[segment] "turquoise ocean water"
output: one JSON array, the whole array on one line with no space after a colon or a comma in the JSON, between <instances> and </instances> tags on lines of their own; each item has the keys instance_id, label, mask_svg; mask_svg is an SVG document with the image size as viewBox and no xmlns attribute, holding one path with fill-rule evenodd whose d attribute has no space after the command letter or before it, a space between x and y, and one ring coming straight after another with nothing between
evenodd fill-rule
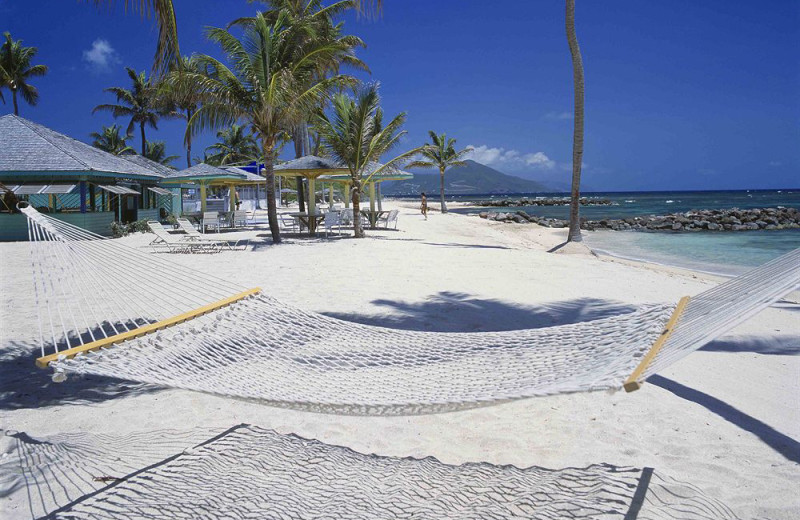
<instances>
[{"instance_id":1,"label":"turquoise ocean water","mask_svg":"<svg viewBox=\"0 0 800 520\"><path fill-rule=\"evenodd\" d=\"M735 275L800 246L800 230L678 233L662 232L604 231L584 232L584 240L592 248L610 255L728 275ZM674 192L604 192L584 193L588 197L611 199L613 206L584 206L581 210L582 217L593 220L685 212L694 209L762 208L779 206L800 208L800 189L779 190ZM511 211L521 209L531 214L564 219L568 217L568 206L523 206L492 210ZM452 197L453 201L487 200L489 196ZM483 210L452 207L454 212L471 213ZM537 196L564 196L564 194L527 194L529 198ZM517 199L524 195L515 195L493 197Z\"/></svg>"}]
</instances>

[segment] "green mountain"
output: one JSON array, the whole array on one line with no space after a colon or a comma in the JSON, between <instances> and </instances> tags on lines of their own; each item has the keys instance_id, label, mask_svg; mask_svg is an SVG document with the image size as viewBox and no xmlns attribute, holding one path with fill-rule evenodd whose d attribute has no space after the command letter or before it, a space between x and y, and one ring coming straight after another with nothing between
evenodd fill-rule
<instances>
[{"instance_id":1,"label":"green mountain","mask_svg":"<svg viewBox=\"0 0 800 520\"><path fill-rule=\"evenodd\" d=\"M448 169L445 174L445 193L449 195L466 194L496 194L546 192L559 191L541 183L506 174L487 166L468 159L465 165ZM398 196L411 195L418 195L421 191L432 195L439 194L440 177L438 173L415 173L413 179L402 181L386 181L381 184L382 194Z\"/></svg>"}]
</instances>

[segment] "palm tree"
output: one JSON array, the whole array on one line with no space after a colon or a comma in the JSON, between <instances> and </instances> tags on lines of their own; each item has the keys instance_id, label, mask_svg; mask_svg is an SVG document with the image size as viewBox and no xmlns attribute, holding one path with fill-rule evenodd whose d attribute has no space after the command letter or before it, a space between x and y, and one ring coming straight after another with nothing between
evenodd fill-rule
<instances>
[{"instance_id":1,"label":"palm tree","mask_svg":"<svg viewBox=\"0 0 800 520\"><path fill-rule=\"evenodd\" d=\"M218 142L206 148L206 163L219 166L223 165L253 161L257 161L260 155L258 145L253 135L245 132L245 126L234 124L229 128L218 131L216 135ZM209 150L213 153L208 154Z\"/></svg>"},{"instance_id":2,"label":"palm tree","mask_svg":"<svg viewBox=\"0 0 800 520\"><path fill-rule=\"evenodd\" d=\"M158 94L158 88L146 77L145 72L138 73L133 69L126 66L126 70L132 82L132 88L128 89L121 87L111 87L104 90L115 94L118 104L102 104L95 107L92 112L105 111L111 112L114 118L123 117L129 117L130 121L127 128L127 133L131 133L136 125L139 125L141 137L141 154L146 155L146 140L145 129L146 125L156 130L158 121L161 117L174 116L174 112L164 105Z\"/></svg>"},{"instance_id":3,"label":"palm tree","mask_svg":"<svg viewBox=\"0 0 800 520\"><path fill-rule=\"evenodd\" d=\"M22 47L22 40L13 40L9 32L4 32L3 35L5 40L0 48L0 89L7 88L11 91L15 116L19 114L17 93L31 106L37 105L39 97L38 89L28 82L32 77L42 76L47 73L48 67L44 65L31 65L32 60L38 51L37 47ZM0 99L4 100L0 94Z\"/></svg>"},{"instance_id":4,"label":"palm tree","mask_svg":"<svg viewBox=\"0 0 800 520\"><path fill-rule=\"evenodd\" d=\"M574 87L574 119L573 142L572 173L570 215L569 229L567 241L582 241L580 226L580 184L582 164L584 133L584 75L582 58L575 30L575 0L566 0L566 33L572 59Z\"/></svg>"},{"instance_id":5,"label":"palm tree","mask_svg":"<svg viewBox=\"0 0 800 520\"><path fill-rule=\"evenodd\" d=\"M184 137L184 143L186 147L186 153L187 167L191 167L192 140L193 136L188 123L198 108L200 101L200 94L193 84L179 81L162 81L159 86L158 96L163 104L174 107L174 116L187 120L187 130ZM179 76L185 71L190 71L196 73L202 73L195 61L185 55L181 60L180 67L174 66L169 73L174 76Z\"/></svg>"},{"instance_id":6,"label":"palm tree","mask_svg":"<svg viewBox=\"0 0 800 520\"><path fill-rule=\"evenodd\" d=\"M180 157L176 155L167 156L166 154L165 141L149 141L147 143L145 152L143 156L150 160L166 166L172 166L171 163Z\"/></svg>"},{"instance_id":7,"label":"palm tree","mask_svg":"<svg viewBox=\"0 0 800 520\"><path fill-rule=\"evenodd\" d=\"M385 170L397 167L400 162L419 152L421 148L411 150L389 161L371 173L370 177L364 179L364 172L368 166L397 145L400 139L406 132L401 129L406 119L406 114L402 113L396 116L384 127L383 122L383 112L381 108L377 84L370 84L363 88L354 99L343 93L336 94L332 101L332 113L330 118L321 110L317 116L316 127L319 131L323 147L328 155L347 167L350 173L352 206L354 215L358 215L360 210L360 194L365 183L372 176ZM360 218L354 218L354 237L363 238L364 232L361 226Z\"/></svg>"},{"instance_id":8,"label":"palm tree","mask_svg":"<svg viewBox=\"0 0 800 520\"><path fill-rule=\"evenodd\" d=\"M264 14L273 23L281 12L288 13L287 24L303 27L303 31L293 31L297 46L307 45L310 40L315 40L317 44L325 42L335 42L343 47L343 52L337 55L331 55L330 60L319 62L317 76L324 77L330 73L338 73L340 66L344 64L369 72L368 66L355 56L355 50L366 46L360 38L350 35L342 35L342 23L334 24L333 18L354 7L354 0L341 0L327 6L323 5L322 0L261 0L272 8ZM318 155L311 148L311 141L319 142L318 136L310 135L308 120L313 119L316 106L301 119L290 132L294 145L296 158L311 154ZM303 179L299 175L296 179L300 211L304 211ZM317 78L312 76L309 80L313 81Z\"/></svg>"},{"instance_id":9,"label":"palm tree","mask_svg":"<svg viewBox=\"0 0 800 520\"><path fill-rule=\"evenodd\" d=\"M280 243L280 236L275 198L274 162L276 158L276 147L310 105L317 106L319 98L335 87L354 80L340 75L309 82L320 60L327 60L331 54L342 52L342 45L312 41L297 46L293 32L304 28L296 25L287 25L288 13L282 12L274 23L270 23L264 13L258 12L254 17L237 20L232 24L243 30L239 39L224 28L209 28L207 37L221 46L231 64L230 68L212 56L198 55L194 58L205 73L184 72L179 80L171 77L171 81L187 81L196 85L202 96L203 104L192 117L189 124L191 131L201 131L207 128L227 127L242 120L247 123L261 144L261 157L265 163L269 222L273 243Z\"/></svg>"},{"instance_id":10,"label":"palm tree","mask_svg":"<svg viewBox=\"0 0 800 520\"><path fill-rule=\"evenodd\" d=\"M121 128L117 125L113 125L109 127L103 126L101 132L92 132L89 136L93 139L92 146L116 155L131 154L135 153L132 147L128 146L126 141L132 138L130 132L124 136L120 135Z\"/></svg>"},{"instance_id":11,"label":"palm tree","mask_svg":"<svg viewBox=\"0 0 800 520\"><path fill-rule=\"evenodd\" d=\"M458 151L455 150L456 139L452 138L448 139L445 133L437 134L432 131L428 131L432 144L428 144L422 147L420 153L425 159L413 161L407 167L416 167L429 168L438 167L440 174L440 188L441 212L446 214L447 210L445 201L444 180L445 171L448 167L465 165L465 163L462 159L470 149L465 149Z\"/></svg>"}]
</instances>

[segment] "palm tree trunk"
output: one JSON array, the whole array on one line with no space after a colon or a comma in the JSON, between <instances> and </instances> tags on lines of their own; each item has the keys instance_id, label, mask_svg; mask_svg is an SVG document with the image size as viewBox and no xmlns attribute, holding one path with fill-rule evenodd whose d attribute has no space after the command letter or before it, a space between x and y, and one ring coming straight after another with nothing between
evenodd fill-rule
<instances>
[{"instance_id":1,"label":"palm tree trunk","mask_svg":"<svg viewBox=\"0 0 800 520\"><path fill-rule=\"evenodd\" d=\"M191 133L189 131L188 122L192 119L193 112L191 109L187 109L187 131L186 136L187 152L186 156L187 160L187 167L192 167L191 161L192 139Z\"/></svg>"},{"instance_id":2,"label":"palm tree trunk","mask_svg":"<svg viewBox=\"0 0 800 520\"><path fill-rule=\"evenodd\" d=\"M351 193L353 214L354 234L354 238L364 238L364 231L361 223L360 208L360 197L361 185L360 181L354 181L351 186Z\"/></svg>"},{"instance_id":3,"label":"palm tree trunk","mask_svg":"<svg viewBox=\"0 0 800 520\"><path fill-rule=\"evenodd\" d=\"M572 59L574 87L574 122L573 145L573 167L571 191L570 216L569 231L567 241L581 242L582 238L580 228L580 183L582 163L584 132L584 74L581 54L575 31L575 0L566 0L566 33Z\"/></svg>"},{"instance_id":4,"label":"palm tree trunk","mask_svg":"<svg viewBox=\"0 0 800 520\"><path fill-rule=\"evenodd\" d=\"M295 157L300 159L304 154L304 141L302 137L302 133L299 126L293 131L293 139L295 150ZM303 179L300 175L295 178L296 182L299 209L300 213L305 211L305 201L303 185Z\"/></svg>"},{"instance_id":5,"label":"palm tree trunk","mask_svg":"<svg viewBox=\"0 0 800 520\"><path fill-rule=\"evenodd\" d=\"M18 106L17 95L17 91L16 89L12 89L12 95L14 111L14 114L18 116L19 115Z\"/></svg>"},{"instance_id":6,"label":"palm tree trunk","mask_svg":"<svg viewBox=\"0 0 800 520\"><path fill-rule=\"evenodd\" d=\"M447 213L447 209L445 201L445 184L444 179L445 179L444 175L445 171L443 168L440 168L440 193L441 209L441 213Z\"/></svg>"},{"instance_id":7,"label":"palm tree trunk","mask_svg":"<svg viewBox=\"0 0 800 520\"><path fill-rule=\"evenodd\" d=\"M146 147L145 128L143 121L140 125L141 139L142 143L141 154L143 156L145 156L146 151Z\"/></svg>"},{"instance_id":8,"label":"palm tree trunk","mask_svg":"<svg viewBox=\"0 0 800 520\"><path fill-rule=\"evenodd\" d=\"M274 245L281 243L280 231L277 216L277 210L275 194L274 156L274 141L266 139L262 141L264 162L266 177L268 221Z\"/></svg>"}]
</instances>

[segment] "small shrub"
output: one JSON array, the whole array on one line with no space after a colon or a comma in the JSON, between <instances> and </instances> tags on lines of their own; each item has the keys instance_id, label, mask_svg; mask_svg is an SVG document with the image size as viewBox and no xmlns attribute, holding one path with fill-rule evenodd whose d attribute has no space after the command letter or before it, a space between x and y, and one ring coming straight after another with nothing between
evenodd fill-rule
<instances>
[{"instance_id":1,"label":"small shrub","mask_svg":"<svg viewBox=\"0 0 800 520\"><path fill-rule=\"evenodd\" d=\"M150 230L146 220L140 220L127 224L123 224L119 222L115 221L111 223L111 230L113 238L118 238L126 236L131 233L138 232L150 232Z\"/></svg>"}]
</instances>

